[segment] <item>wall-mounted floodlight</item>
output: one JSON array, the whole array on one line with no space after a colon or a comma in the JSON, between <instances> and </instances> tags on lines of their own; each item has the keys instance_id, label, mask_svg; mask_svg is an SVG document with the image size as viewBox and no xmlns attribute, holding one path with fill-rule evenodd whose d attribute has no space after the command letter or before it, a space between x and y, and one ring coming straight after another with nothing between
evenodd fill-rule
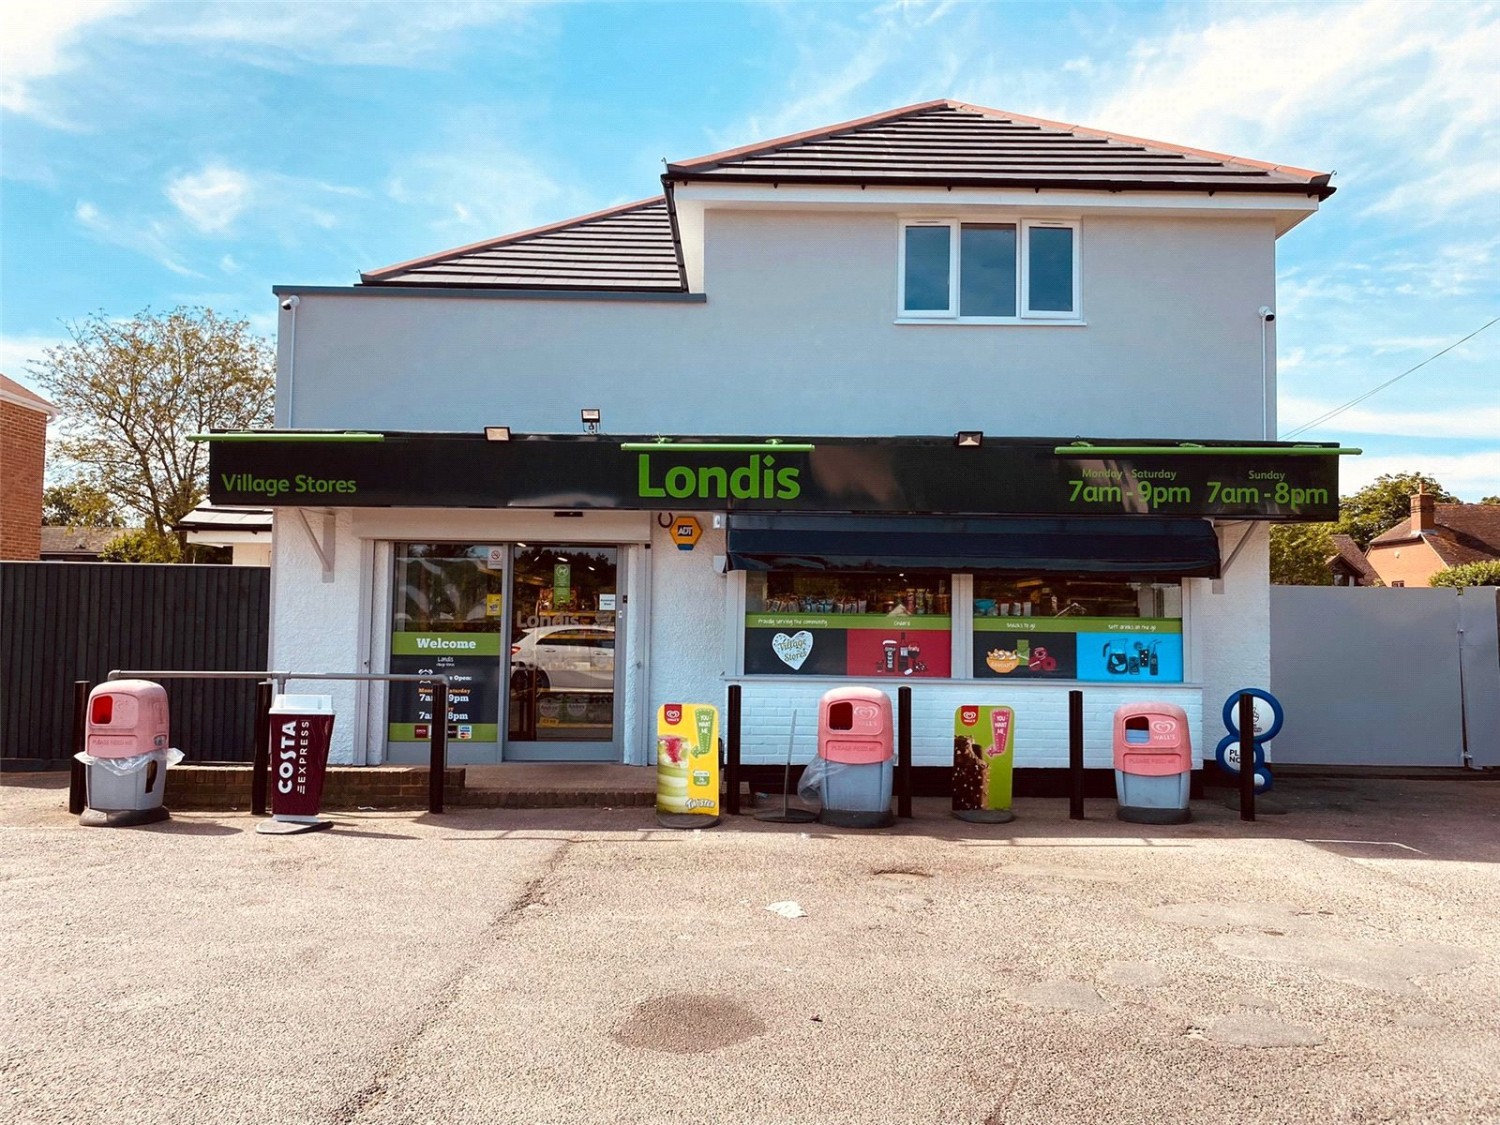
<instances>
[{"instance_id":1,"label":"wall-mounted floodlight","mask_svg":"<svg viewBox=\"0 0 1500 1125\"><path fill-rule=\"evenodd\" d=\"M982 446L983 436L982 431L959 431L956 435L955 445L960 448L977 448Z\"/></svg>"},{"instance_id":2,"label":"wall-mounted floodlight","mask_svg":"<svg viewBox=\"0 0 1500 1125\"><path fill-rule=\"evenodd\" d=\"M600 433L601 417L601 411L596 408L583 408L580 412L580 417L586 433L595 434Z\"/></svg>"},{"instance_id":3,"label":"wall-mounted floodlight","mask_svg":"<svg viewBox=\"0 0 1500 1125\"><path fill-rule=\"evenodd\" d=\"M508 442L511 437L511 432L509 426L485 426L484 431L486 440L492 442Z\"/></svg>"}]
</instances>

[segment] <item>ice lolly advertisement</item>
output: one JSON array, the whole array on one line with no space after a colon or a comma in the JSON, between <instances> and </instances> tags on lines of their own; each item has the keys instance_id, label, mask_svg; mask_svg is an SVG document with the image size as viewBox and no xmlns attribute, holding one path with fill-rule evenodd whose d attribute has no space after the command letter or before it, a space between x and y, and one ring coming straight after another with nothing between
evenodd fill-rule
<instances>
[{"instance_id":1,"label":"ice lolly advertisement","mask_svg":"<svg viewBox=\"0 0 1500 1125\"><path fill-rule=\"evenodd\" d=\"M694 814L715 817L719 815L720 782L718 745L719 721L717 709L713 705L669 703L659 709L657 732L657 812L665 814Z\"/></svg>"},{"instance_id":2,"label":"ice lolly advertisement","mask_svg":"<svg viewBox=\"0 0 1500 1125\"><path fill-rule=\"evenodd\" d=\"M955 711L955 727L952 806L955 812L1008 810L1011 806L1014 753L1015 717L1013 709L1007 706L964 705Z\"/></svg>"}]
</instances>

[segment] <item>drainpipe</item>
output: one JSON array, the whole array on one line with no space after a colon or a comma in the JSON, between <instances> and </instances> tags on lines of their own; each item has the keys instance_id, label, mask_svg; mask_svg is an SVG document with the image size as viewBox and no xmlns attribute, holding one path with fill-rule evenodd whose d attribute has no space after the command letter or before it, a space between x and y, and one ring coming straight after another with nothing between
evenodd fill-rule
<instances>
[{"instance_id":1,"label":"drainpipe","mask_svg":"<svg viewBox=\"0 0 1500 1125\"><path fill-rule=\"evenodd\" d=\"M300 298L294 294L283 299L280 304L281 310L289 315L289 335L284 422L282 427L288 429L294 428L292 415L294 398L297 309L300 304Z\"/></svg>"}]
</instances>

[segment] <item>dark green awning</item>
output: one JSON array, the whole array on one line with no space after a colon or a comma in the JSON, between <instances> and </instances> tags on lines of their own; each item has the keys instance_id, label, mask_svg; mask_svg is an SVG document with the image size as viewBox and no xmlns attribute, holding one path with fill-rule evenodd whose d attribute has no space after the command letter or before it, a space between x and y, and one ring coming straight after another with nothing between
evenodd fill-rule
<instances>
[{"instance_id":1,"label":"dark green awning","mask_svg":"<svg viewBox=\"0 0 1500 1125\"><path fill-rule=\"evenodd\" d=\"M915 569L1190 577L1218 577L1220 561L1217 537L1210 523L1203 519L1028 517L1006 518L965 518L732 513L728 525L728 552L731 568L749 570L881 571Z\"/></svg>"}]
</instances>

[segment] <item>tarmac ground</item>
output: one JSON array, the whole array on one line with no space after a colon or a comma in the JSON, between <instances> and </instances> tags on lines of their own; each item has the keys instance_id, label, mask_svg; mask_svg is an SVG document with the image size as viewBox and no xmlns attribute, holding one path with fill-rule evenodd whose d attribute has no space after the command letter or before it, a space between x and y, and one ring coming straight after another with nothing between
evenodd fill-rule
<instances>
[{"instance_id":1,"label":"tarmac ground","mask_svg":"<svg viewBox=\"0 0 1500 1125\"><path fill-rule=\"evenodd\" d=\"M481 1123L620 1122L955 1122L1490 1122L1500 1113L1500 783L1300 778L1275 790L1287 813L1246 823L1216 800L1195 801L1192 824L1154 828L1117 821L1112 801L1089 801L1087 821L1069 821L1066 800L1017 801L1015 822L990 826L955 821L942 801L918 799L915 818L875 833L730 818L711 830L667 831L646 808L332 813L332 832L264 837L245 813L182 813L149 828L83 828L66 811L66 777L11 774L0 789L0 1117L11 1122Z\"/></svg>"}]
</instances>

